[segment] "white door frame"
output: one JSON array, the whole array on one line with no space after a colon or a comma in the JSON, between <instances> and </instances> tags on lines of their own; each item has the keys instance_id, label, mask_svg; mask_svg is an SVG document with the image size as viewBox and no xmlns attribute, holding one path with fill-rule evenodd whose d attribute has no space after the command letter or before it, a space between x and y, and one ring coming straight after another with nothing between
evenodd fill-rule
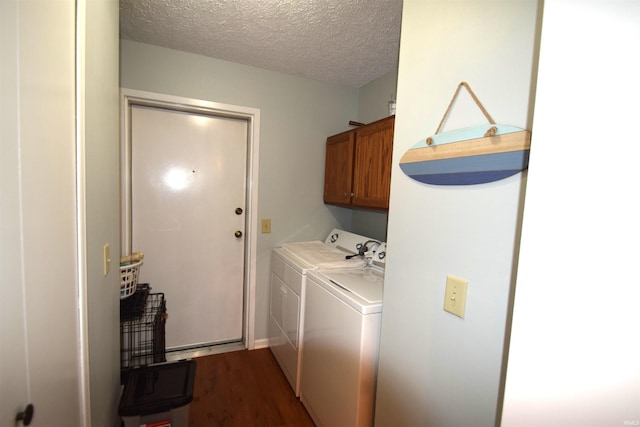
<instances>
[{"instance_id":1,"label":"white door frame","mask_svg":"<svg viewBox=\"0 0 640 427\"><path fill-rule=\"evenodd\" d=\"M121 88L121 165L131 165L131 107L135 105L148 106L178 111L189 112L247 120L248 126L246 209L246 229L245 268L244 267L245 287L244 304L245 308L244 327L245 346L250 350L254 349L256 271L258 220L258 197L260 113L259 109L188 98L130 89ZM121 243L123 254L127 254L131 251L130 244L131 206L130 167L121 167L122 218Z\"/></svg>"}]
</instances>

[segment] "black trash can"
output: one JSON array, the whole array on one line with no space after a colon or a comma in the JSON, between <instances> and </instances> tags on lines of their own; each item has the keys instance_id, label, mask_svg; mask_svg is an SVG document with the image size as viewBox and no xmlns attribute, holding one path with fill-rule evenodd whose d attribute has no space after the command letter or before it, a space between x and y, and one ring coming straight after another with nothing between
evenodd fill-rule
<instances>
[{"instance_id":1,"label":"black trash can","mask_svg":"<svg viewBox=\"0 0 640 427\"><path fill-rule=\"evenodd\" d=\"M193 389L195 380L196 362L192 360L181 360L183 361L151 365L132 369L129 373L120 401L118 413L126 427L138 427L145 424L160 427L189 427L189 405L193 399Z\"/></svg>"}]
</instances>

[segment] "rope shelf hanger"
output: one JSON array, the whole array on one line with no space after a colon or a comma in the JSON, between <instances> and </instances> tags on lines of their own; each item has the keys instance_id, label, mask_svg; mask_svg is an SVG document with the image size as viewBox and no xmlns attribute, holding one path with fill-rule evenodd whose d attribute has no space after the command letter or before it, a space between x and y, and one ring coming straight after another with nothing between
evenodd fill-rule
<instances>
[{"instance_id":1,"label":"rope shelf hanger","mask_svg":"<svg viewBox=\"0 0 640 427\"><path fill-rule=\"evenodd\" d=\"M459 93L461 88L464 87L468 92L485 117L486 117L490 124L495 125L495 122L488 112L471 89L467 82L462 81L459 84L443 116L439 124L435 134L439 134L445 121L448 116L457 97ZM492 126L485 132L484 137L494 136L497 131L497 126ZM428 145L432 145L433 139L431 136L426 139Z\"/></svg>"}]
</instances>

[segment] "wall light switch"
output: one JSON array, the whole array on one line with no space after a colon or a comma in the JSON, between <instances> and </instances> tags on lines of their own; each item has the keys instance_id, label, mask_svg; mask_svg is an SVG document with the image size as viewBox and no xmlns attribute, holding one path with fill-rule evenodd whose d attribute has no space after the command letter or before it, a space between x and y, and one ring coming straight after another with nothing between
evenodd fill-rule
<instances>
[{"instance_id":1,"label":"wall light switch","mask_svg":"<svg viewBox=\"0 0 640 427\"><path fill-rule=\"evenodd\" d=\"M461 318L464 318L467 288L467 281L463 279L448 275L446 285L444 305L444 310L449 312Z\"/></svg>"},{"instance_id":2,"label":"wall light switch","mask_svg":"<svg viewBox=\"0 0 640 427\"><path fill-rule=\"evenodd\" d=\"M110 246L107 242L103 247L103 272L104 276L107 276L108 272L109 272L111 260L110 253Z\"/></svg>"},{"instance_id":3,"label":"wall light switch","mask_svg":"<svg viewBox=\"0 0 640 427\"><path fill-rule=\"evenodd\" d=\"M262 219L261 222L261 232L264 233L271 233L271 220L269 219Z\"/></svg>"}]
</instances>

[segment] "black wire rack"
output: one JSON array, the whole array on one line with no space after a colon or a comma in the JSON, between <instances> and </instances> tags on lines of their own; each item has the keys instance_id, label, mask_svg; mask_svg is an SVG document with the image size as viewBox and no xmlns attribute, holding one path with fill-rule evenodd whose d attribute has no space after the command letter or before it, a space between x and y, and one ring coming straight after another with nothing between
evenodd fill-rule
<instances>
[{"instance_id":1,"label":"black wire rack","mask_svg":"<svg viewBox=\"0 0 640 427\"><path fill-rule=\"evenodd\" d=\"M166 308L166 302L163 293L151 293L149 284L139 284L135 293L129 297L121 301L120 313L121 351L121 367L122 379L126 379L126 375L132 368L166 361L165 348L165 325L167 317Z\"/></svg>"}]
</instances>

